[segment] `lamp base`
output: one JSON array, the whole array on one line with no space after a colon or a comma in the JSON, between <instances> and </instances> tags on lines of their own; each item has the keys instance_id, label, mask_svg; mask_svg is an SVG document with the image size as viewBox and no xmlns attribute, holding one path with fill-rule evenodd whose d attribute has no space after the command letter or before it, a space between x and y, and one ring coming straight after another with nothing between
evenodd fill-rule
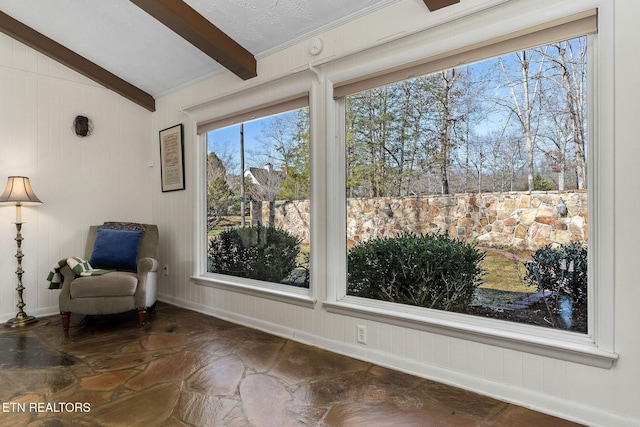
<instances>
[{"instance_id":1,"label":"lamp base","mask_svg":"<svg viewBox=\"0 0 640 427\"><path fill-rule=\"evenodd\" d=\"M38 321L37 317L30 316L23 312L19 312L17 316L13 318L8 320L5 324L6 327L16 328L17 327L21 327L32 324Z\"/></svg>"}]
</instances>

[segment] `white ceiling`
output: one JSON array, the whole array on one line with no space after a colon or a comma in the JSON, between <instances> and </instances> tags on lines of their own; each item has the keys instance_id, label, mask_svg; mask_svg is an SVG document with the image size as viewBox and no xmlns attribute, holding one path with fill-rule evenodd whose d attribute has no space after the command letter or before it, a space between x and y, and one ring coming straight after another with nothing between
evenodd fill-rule
<instances>
[{"instance_id":1,"label":"white ceiling","mask_svg":"<svg viewBox=\"0 0 640 427\"><path fill-rule=\"evenodd\" d=\"M183 39L128 0L0 0L0 10L8 15L70 49L155 97L175 90L224 70L222 66ZM371 12L400 0L184 0L193 8L259 59L334 26Z\"/></svg>"}]
</instances>

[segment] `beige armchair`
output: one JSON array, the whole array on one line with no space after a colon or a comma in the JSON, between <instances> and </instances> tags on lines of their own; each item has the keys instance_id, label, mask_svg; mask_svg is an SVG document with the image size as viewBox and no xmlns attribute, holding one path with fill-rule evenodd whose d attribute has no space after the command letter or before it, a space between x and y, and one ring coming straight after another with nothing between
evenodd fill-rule
<instances>
[{"instance_id":1,"label":"beige armchair","mask_svg":"<svg viewBox=\"0 0 640 427\"><path fill-rule=\"evenodd\" d=\"M90 226L84 255L94 268L103 268L116 270L102 275L82 277L77 277L69 266L62 267L60 271L64 278L59 297L59 306L64 330L69 330L70 313L75 313L87 315L101 315L121 313L137 309L139 325L144 326L147 309L155 306L157 293L158 249L159 237L157 225L109 222L99 226ZM126 253L133 253L133 258L123 266L121 261L114 264L104 257L104 246L109 244L116 257ZM132 243L128 243L138 235L137 258ZM121 250L118 244L122 241L125 248Z\"/></svg>"}]
</instances>

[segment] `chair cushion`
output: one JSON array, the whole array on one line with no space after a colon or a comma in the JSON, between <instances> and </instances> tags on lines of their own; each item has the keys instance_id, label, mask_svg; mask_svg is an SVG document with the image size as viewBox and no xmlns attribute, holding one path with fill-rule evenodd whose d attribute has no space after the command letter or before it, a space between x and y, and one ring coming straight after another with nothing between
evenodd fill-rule
<instances>
[{"instance_id":1,"label":"chair cushion","mask_svg":"<svg viewBox=\"0 0 640 427\"><path fill-rule=\"evenodd\" d=\"M136 291L138 282L136 273L126 272L112 272L99 276L90 276L77 278L71 282L70 287L71 298L80 298L118 296L133 296Z\"/></svg>"},{"instance_id":2,"label":"chair cushion","mask_svg":"<svg viewBox=\"0 0 640 427\"><path fill-rule=\"evenodd\" d=\"M98 228L93 251L89 262L93 268L106 268L121 269L135 271L136 269L137 259L140 242L143 232L141 231L132 231Z\"/></svg>"}]
</instances>

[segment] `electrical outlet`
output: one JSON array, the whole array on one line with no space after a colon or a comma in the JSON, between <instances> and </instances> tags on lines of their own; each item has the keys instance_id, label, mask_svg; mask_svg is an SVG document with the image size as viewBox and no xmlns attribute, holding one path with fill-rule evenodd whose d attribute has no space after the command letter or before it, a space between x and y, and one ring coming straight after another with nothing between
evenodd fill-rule
<instances>
[{"instance_id":1,"label":"electrical outlet","mask_svg":"<svg viewBox=\"0 0 640 427\"><path fill-rule=\"evenodd\" d=\"M366 326L362 325L357 325L357 342L359 343L366 344Z\"/></svg>"},{"instance_id":2,"label":"electrical outlet","mask_svg":"<svg viewBox=\"0 0 640 427\"><path fill-rule=\"evenodd\" d=\"M169 274L169 266L170 265L166 264L164 265L162 270L164 275L168 276Z\"/></svg>"}]
</instances>

